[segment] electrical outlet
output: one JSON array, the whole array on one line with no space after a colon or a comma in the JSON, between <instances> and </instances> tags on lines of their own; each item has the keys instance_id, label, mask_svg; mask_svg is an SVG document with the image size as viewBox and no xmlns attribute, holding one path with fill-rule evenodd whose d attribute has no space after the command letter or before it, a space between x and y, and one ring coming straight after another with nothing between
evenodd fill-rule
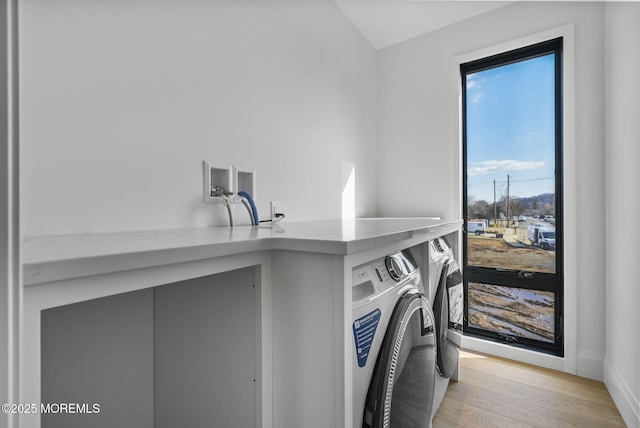
<instances>
[{"instance_id":1,"label":"electrical outlet","mask_svg":"<svg viewBox=\"0 0 640 428\"><path fill-rule=\"evenodd\" d=\"M276 217L276 213L282 213L281 202L279 201L270 201L270 220L273 222L277 221Z\"/></svg>"}]
</instances>

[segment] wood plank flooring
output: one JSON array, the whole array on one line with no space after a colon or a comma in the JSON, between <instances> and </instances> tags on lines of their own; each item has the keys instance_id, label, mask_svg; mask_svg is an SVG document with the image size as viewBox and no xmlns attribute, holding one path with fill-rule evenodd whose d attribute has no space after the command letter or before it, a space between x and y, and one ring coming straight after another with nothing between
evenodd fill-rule
<instances>
[{"instance_id":1,"label":"wood plank flooring","mask_svg":"<svg viewBox=\"0 0 640 428\"><path fill-rule=\"evenodd\" d=\"M433 422L433 428L486 428L513 427L566 428L570 427L581 428L626 427L622 419L603 383L551 370L503 359L464 351L460 353L460 382L451 382L441 406Z\"/></svg>"}]
</instances>

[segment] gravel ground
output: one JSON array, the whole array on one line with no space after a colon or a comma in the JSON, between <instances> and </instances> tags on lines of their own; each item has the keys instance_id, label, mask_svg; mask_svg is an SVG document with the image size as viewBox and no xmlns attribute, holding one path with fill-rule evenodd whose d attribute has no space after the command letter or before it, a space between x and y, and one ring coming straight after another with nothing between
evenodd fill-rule
<instances>
[{"instance_id":1,"label":"gravel ground","mask_svg":"<svg viewBox=\"0 0 640 428\"><path fill-rule=\"evenodd\" d=\"M481 266L528 271L551 273L555 272L555 262L556 252L544 250L536 247L522 248L516 248L509 245L503 240L499 238L470 235L468 238L468 243L469 265L476 266Z\"/></svg>"}]
</instances>

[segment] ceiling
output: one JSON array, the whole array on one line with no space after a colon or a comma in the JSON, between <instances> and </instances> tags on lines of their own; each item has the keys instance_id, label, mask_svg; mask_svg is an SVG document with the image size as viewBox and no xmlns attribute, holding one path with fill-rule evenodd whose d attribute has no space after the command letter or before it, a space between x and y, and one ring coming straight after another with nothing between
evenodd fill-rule
<instances>
[{"instance_id":1,"label":"ceiling","mask_svg":"<svg viewBox=\"0 0 640 428\"><path fill-rule=\"evenodd\" d=\"M493 1L475 0L468 1L462 0L437 1L433 0L334 0L338 6L360 31L375 49L380 49L449 25L512 3L504 0Z\"/></svg>"}]
</instances>

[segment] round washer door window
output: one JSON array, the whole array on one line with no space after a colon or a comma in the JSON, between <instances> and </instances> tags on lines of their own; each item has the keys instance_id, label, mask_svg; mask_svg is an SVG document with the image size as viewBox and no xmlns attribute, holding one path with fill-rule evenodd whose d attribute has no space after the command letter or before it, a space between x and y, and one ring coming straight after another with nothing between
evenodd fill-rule
<instances>
[{"instance_id":1,"label":"round washer door window","mask_svg":"<svg viewBox=\"0 0 640 428\"><path fill-rule=\"evenodd\" d=\"M363 428L415 428L428 427L432 418L433 400L436 371L436 343L433 313L422 293L409 292L403 296L394 309L376 364L371 384L368 391L363 418Z\"/></svg>"}]
</instances>

